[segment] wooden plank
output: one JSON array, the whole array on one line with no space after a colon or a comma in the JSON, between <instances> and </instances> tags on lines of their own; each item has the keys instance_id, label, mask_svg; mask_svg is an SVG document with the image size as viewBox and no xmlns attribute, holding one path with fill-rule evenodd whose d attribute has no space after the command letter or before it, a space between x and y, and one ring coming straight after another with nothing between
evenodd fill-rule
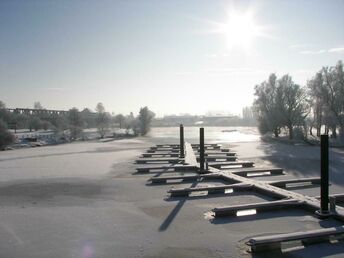
<instances>
[{"instance_id":1,"label":"wooden plank","mask_svg":"<svg viewBox=\"0 0 344 258\"><path fill-rule=\"evenodd\" d=\"M164 177L154 177L150 178L151 183L154 184L163 183L167 183L168 180L175 180L190 181L194 181L199 179L199 175L187 175L189 176L184 176Z\"/></svg>"},{"instance_id":2,"label":"wooden plank","mask_svg":"<svg viewBox=\"0 0 344 258\"><path fill-rule=\"evenodd\" d=\"M214 212L215 216L215 217L230 216L235 216L237 213L239 211L255 209L257 211L267 211L272 210L289 207L293 207L301 205L302 203L301 201L293 199L288 199L284 200L270 201L265 202L253 203L241 205L236 205L218 208L214 208L212 211Z\"/></svg>"},{"instance_id":3,"label":"wooden plank","mask_svg":"<svg viewBox=\"0 0 344 258\"><path fill-rule=\"evenodd\" d=\"M179 144L157 144L156 147L178 147L179 149Z\"/></svg>"},{"instance_id":4,"label":"wooden plank","mask_svg":"<svg viewBox=\"0 0 344 258\"><path fill-rule=\"evenodd\" d=\"M150 147L151 150L178 150L179 148L179 144L158 144L158 145ZM208 149L213 150L217 150L221 148L221 145L215 144L205 144L205 148ZM193 144L191 145L193 149L197 149L199 148L199 144Z\"/></svg>"},{"instance_id":5,"label":"wooden plank","mask_svg":"<svg viewBox=\"0 0 344 258\"><path fill-rule=\"evenodd\" d=\"M206 161L211 162L216 162L217 160L230 161L232 162L237 160L237 157L233 156L206 156L205 159ZM198 156L197 159L198 160L199 160Z\"/></svg>"},{"instance_id":6,"label":"wooden plank","mask_svg":"<svg viewBox=\"0 0 344 258\"><path fill-rule=\"evenodd\" d=\"M187 188L183 188L171 189L167 192L171 194L171 197L182 196L187 196L192 192L207 191L209 195L210 194L224 193L226 189L241 190L246 190L251 188L253 186L250 184L240 183L237 183L233 184L225 185L211 186L195 187Z\"/></svg>"},{"instance_id":7,"label":"wooden plank","mask_svg":"<svg viewBox=\"0 0 344 258\"><path fill-rule=\"evenodd\" d=\"M221 147L222 146L205 146L204 149L208 151L210 150L211 151L220 151ZM192 147L194 150L199 151L199 147Z\"/></svg>"},{"instance_id":8,"label":"wooden plank","mask_svg":"<svg viewBox=\"0 0 344 258\"><path fill-rule=\"evenodd\" d=\"M221 168L223 166L236 166L249 167L253 167L254 163L255 162L247 161L237 161L233 162L212 162L208 163L209 165L210 166L216 168Z\"/></svg>"},{"instance_id":9,"label":"wooden plank","mask_svg":"<svg viewBox=\"0 0 344 258\"><path fill-rule=\"evenodd\" d=\"M237 157L229 156L224 158L216 157L205 157L205 161L208 162L215 162L219 161L218 162L222 161L227 162L233 162L237 161Z\"/></svg>"},{"instance_id":10,"label":"wooden plank","mask_svg":"<svg viewBox=\"0 0 344 258\"><path fill-rule=\"evenodd\" d=\"M179 149L179 146L169 146L163 147L155 146L151 146L150 149Z\"/></svg>"},{"instance_id":11,"label":"wooden plank","mask_svg":"<svg viewBox=\"0 0 344 258\"><path fill-rule=\"evenodd\" d=\"M218 147L222 147L222 145L220 144L211 144L207 143L209 144L204 144L205 147L215 147L213 146ZM191 144L193 148L194 147L198 147L201 145L197 144Z\"/></svg>"},{"instance_id":12,"label":"wooden plank","mask_svg":"<svg viewBox=\"0 0 344 258\"><path fill-rule=\"evenodd\" d=\"M205 153L205 157L213 158L224 159L228 157L236 157L236 153L234 152L222 152L224 153L218 152L217 154L211 153ZM197 158L199 157L199 153L198 152L196 156Z\"/></svg>"},{"instance_id":13,"label":"wooden plank","mask_svg":"<svg viewBox=\"0 0 344 258\"><path fill-rule=\"evenodd\" d=\"M176 180L189 181L193 181L207 179L216 179L221 178L221 175L220 175L212 173L210 174L196 175L192 175L174 176L170 176L154 177L150 178L150 181L153 183L165 183L170 180Z\"/></svg>"},{"instance_id":14,"label":"wooden plank","mask_svg":"<svg viewBox=\"0 0 344 258\"><path fill-rule=\"evenodd\" d=\"M197 162L197 160L194 152L192 148L191 144L186 142L185 145L185 164L187 164L196 166L200 165Z\"/></svg>"},{"instance_id":15,"label":"wooden plank","mask_svg":"<svg viewBox=\"0 0 344 258\"><path fill-rule=\"evenodd\" d=\"M281 187L286 187L287 184L291 184L306 183L308 182L314 184L320 184L321 178L319 177L310 177L308 178L303 178L291 179L281 180L269 182L269 184L274 186Z\"/></svg>"},{"instance_id":16,"label":"wooden plank","mask_svg":"<svg viewBox=\"0 0 344 258\"><path fill-rule=\"evenodd\" d=\"M249 169L231 170L230 172L235 174L238 175L246 177L247 176L250 174L260 173L269 172L271 176L272 175L283 175L283 169L281 168L247 168Z\"/></svg>"},{"instance_id":17,"label":"wooden plank","mask_svg":"<svg viewBox=\"0 0 344 258\"><path fill-rule=\"evenodd\" d=\"M179 171L196 170L198 169L197 166L191 165L168 165L170 166L165 166L147 167L142 167L136 168L137 172L140 173L147 173L152 172L155 170L164 170L162 171L155 171L155 173L174 172Z\"/></svg>"},{"instance_id":18,"label":"wooden plank","mask_svg":"<svg viewBox=\"0 0 344 258\"><path fill-rule=\"evenodd\" d=\"M205 151L209 153L215 153L217 152L223 154L226 152L230 152L230 149L226 148L222 148L218 149L219 148L215 149L212 149L205 147ZM199 152L199 148L192 148L197 152Z\"/></svg>"},{"instance_id":19,"label":"wooden plank","mask_svg":"<svg viewBox=\"0 0 344 258\"><path fill-rule=\"evenodd\" d=\"M143 153L142 156L144 158L149 158L158 156L165 157L167 156L172 157L179 157L179 153Z\"/></svg>"},{"instance_id":20,"label":"wooden plank","mask_svg":"<svg viewBox=\"0 0 344 258\"><path fill-rule=\"evenodd\" d=\"M334 227L314 230L295 232L291 233L275 234L266 236L262 236L254 237L249 240L247 244L251 247L252 252L260 252L269 250L278 249L281 247L280 243L284 242L300 240L305 244L309 244L312 242L328 241L330 236L335 236L344 235L344 226L340 226L338 227Z\"/></svg>"},{"instance_id":21,"label":"wooden plank","mask_svg":"<svg viewBox=\"0 0 344 258\"><path fill-rule=\"evenodd\" d=\"M205 156L210 156L214 155L215 156L222 156L220 157L227 156L236 156L236 152L207 152L206 151ZM198 153L199 155L199 152Z\"/></svg>"},{"instance_id":22,"label":"wooden plank","mask_svg":"<svg viewBox=\"0 0 344 258\"><path fill-rule=\"evenodd\" d=\"M138 164L155 163L162 163L160 162L169 163L174 163L172 164L179 163L184 163L184 159L176 158L140 158L142 159L137 159L136 162Z\"/></svg>"},{"instance_id":23,"label":"wooden plank","mask_svg":"<svg viewBox=\"0 0 344 258\"><path fill-rule=\"evenodd\" d=\"M179 144L158 144L155 146L160 147L179 147ZM222 147L221 146L223 145L214 143L212 144L213 143L208 143L204 145L207 147L218 146ZM199 147L199 144L191 144L192 147Z\"/></svg>"},{"instance_id":24,"label":"wooden plank","mask_svg":"<svg viewBox=\"0 0 344 258\"><path fill-rule=\"evenodd\" d=\"M163 150L155 150L150 149L145 152L147 153L178 153L179 155L179 149L175 149L165 150L167 149Z\"/></svg>"},{"instance_id":25,"label":"wooden plank","mask_svg":"<svg viewBox=\"0 0 344 258\"><path fill-rule=\"evenodd\" d=\"M175 147L173 148L178 147L178 149L180 145L178 144L157 144L156 147ZM203 144L206 146L204 147L219 147L223 146L220 144L212 143ZM199 147L199 144L191 144L192 147Z\"/></svg>"},{"instance_id":26,"label":"wooden plank","mask_svg":"<svg viewBox=\"0 0 344 258\"><path fill-rule=\"evenodd\" d=\"M175 147L151 147L150 150L152 151L156 151L154 152L159 151L179 151L179 148Z\"/></svg>"}]
</instances>

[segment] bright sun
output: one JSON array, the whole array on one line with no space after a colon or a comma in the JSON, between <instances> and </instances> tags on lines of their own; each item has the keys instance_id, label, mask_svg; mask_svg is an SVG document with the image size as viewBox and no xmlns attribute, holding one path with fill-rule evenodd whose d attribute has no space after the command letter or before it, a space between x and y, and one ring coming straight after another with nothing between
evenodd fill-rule
<instances>
[{"instance_id":1,"label":"bright sun","mask_svg":"<svg viewBox=\"0 0 344 258\"><path fill-rule=\"evenodd\" d=\"M217 24L218 28L217 27L217 32L222 34L226 37L228 48L231 49L235 47L244 48L245 50L249 50L255 38L261 35L261 29L254 20L252 13L248 12L242 13L232 10L228 16L228 22L224 23Z\"/></svg>"}]
</instances>

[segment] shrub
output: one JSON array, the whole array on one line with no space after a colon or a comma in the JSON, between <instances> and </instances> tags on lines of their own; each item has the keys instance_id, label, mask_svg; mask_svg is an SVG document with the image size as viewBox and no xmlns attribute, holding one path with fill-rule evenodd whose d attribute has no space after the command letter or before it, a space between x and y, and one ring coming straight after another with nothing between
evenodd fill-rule
<instances>
[{"instance_id":1,"label":"shrub","mask_svg":"<svg viewBox=\"0 0 344 258\"><path fill-rule=\"evenodd\" d=\"M3 149L8 145L14 142L14 135L9 132L7 128L7 124L1 119L0 120L0 149Z\"/></svg>"}]
</instances>

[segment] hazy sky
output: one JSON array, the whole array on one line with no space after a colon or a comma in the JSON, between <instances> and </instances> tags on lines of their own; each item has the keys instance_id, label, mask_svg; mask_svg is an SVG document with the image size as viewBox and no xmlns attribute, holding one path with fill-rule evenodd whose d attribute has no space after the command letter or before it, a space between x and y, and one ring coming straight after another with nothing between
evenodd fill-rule
<instances>
[{"instance_id":1,"label":"hazy sky","mask_svg":"<svg viewBox=\"0 0 344 258\"><path fill-rule=\"evenodd\" d=\"M0 99L10 107L32 107L35 100L40 102L45 108L58 109L68 109L74 106L80 108L88 107L94 109L98 102L103 102L108 111L118 113L137 112L140 107L147 105L159 115L185 113L200 114L216 110L240 114L243 106L252 105L254 85L264 81L272 71L279 76L286 73L292 74L295 82L304 85L311 76L323 66L333 65L344 57L344 1L312 1L212 1L191 0L149 1L140 0L134 1L95 1L58 1L0 0Z\"/></svg>"}]
</instances>

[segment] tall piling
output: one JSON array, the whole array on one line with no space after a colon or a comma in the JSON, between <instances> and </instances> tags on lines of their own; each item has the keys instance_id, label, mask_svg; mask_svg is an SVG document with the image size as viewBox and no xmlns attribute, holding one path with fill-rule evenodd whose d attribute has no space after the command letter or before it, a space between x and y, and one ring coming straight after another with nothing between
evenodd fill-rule
<instances>
[{"instance_id":1,"label":"tall piling","mask_svg":"<svg viewBox=\"0 0 344 258\"><path fill-rule=\"evenodd\" d=\"M320 211L317 211L317 215L322 218L326 217L330 214L329 209L329 150L328 135L321 135L321 148L320 152L321 158L321 187L320 192L321 200Z\"/></svg>"},{"instance_id":2,"label":"tall piling","mask_svg":"<svg viewBox=\"0 0 344 258\"><path fill-rule=\"evenodd\" d=\"M200 139L199 154L200 170L200 172L204 172L205 155L204 150L204 128L200 128Z\"/></svg>"},{"instance_id":3,"label":"tall piling","mask_svg":"<svg viewBox=\"0 0 344 258\"><path fill-rule=\"evenodd\" d=\"M328 139L328 135L321 135L321 213L328 213L329 211L329 160L329 150Z\"/></svg>"},{"instance_id":4,"label":"tall piling","mask_svg":"<svg viewBox=\"0 0 344 258\"><path fill-rule=\"evenodd\" d=\"M180 158L184 158L185 157L184 144L184 128L182 124L180 124L180 152L179 156Z\"/></svg>"}]
</instances>

